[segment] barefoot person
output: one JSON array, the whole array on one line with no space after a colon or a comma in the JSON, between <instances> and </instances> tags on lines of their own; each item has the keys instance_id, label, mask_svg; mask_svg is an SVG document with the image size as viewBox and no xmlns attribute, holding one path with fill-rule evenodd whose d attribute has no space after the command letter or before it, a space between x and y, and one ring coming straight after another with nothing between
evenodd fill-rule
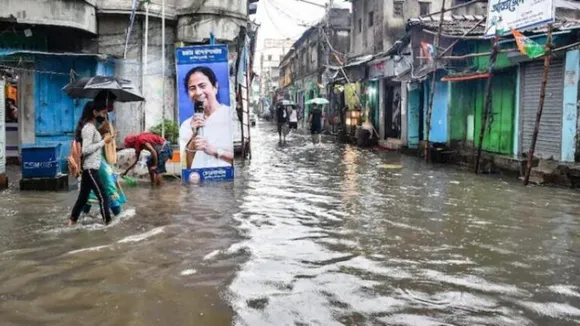
<instances>
[{"instance_id":1,"label":"barefoot person","mask_svg":"<svg viewBox=\"0 0 580 326\"><path fill-rule=\"evenodd\" d=\"M101 164L99 170L100 179L105 189L105 194L107 197L111 210L115 216L119 215L121 213L123 205L127 202L124 192L118 180L118 176L113 169L113 167L116 163L116 148L113 141L109 144L106 144L102 151ZM95 103L97 110L101 110L105 107L110 112L115 99L114 95L110 94L108 99L103 99L100 93L95 99ZM98 123L97 128L102 136L115 133L111 124L107 118L104 122ZM93 204L98 204L98 197L94 191L91 191L88 202L85 206L83 210L85 214L89 213Z\"/></svg>"},{"instance_id":2,"label":"barefoot person","mask_svg":"<svg viewBox=\"0 0 580 326\"><path fill-rule=\"evenodd\" d=\"M298 111L295 105L292 105L291 108L289 115L289 127L290 131L295 130L297 130L298 124Z\"/></svg>"},{"instance_id":3,"label":"barefoot person","mask_svg":"<svg viewBox=\"0 0 580 326\"><path fill-rule=\"evenodd\" d=\"M105 225L111 222L110 208L106 192L99 175L99 169L101 165L102 151L105 144L113 142L114 136L108 134L103 138L96 127L97 122L103 122L107 113L106 107L98 109L94 102L90 101L85 104L82 115L77 126L75 133L75 139L82 144L81 150L82 174L79 194L70 216L69 225L73 225L77 222L83 208L87 204L91 190L93 190L98 198L101 214Z\"/></svg>"},{"instance_id":4,"label":"barefoot person","mask_svg":"<svg viewBox=\"0 0 580 326\"><path fill-rule=\"evenodd\" d=\"M282 103L278 103L276 111L277 121L277 128L279 136L279 143L286 143L286 136L288 132L288 113L286 108Z\"/></svg>"},{"instance_id":5,"label":"barefoot person","mask_svg":"<svg viewBox=\"0 0 580 326\"><path fill-rule=\"evenodd\" d=\"M312 138L313 143L316 144L321 142L322 122L322 116L323 114L322 109L322 105L318 105L310 114L309 121Z\"/></svg>"},{"instance_id":6,"label":"barefoot person","mask_svg":"<svg viewBox=\"0 0 580 326\"><path fill-rule=\"evenodd\" d=\"M124 144L126 148L134 148L136 155L136 161L121 175L125 176L129 171L135 167L139 160L140 154L143 149L148 151L152 154L147 161L147 165L152 185L160 185L162 182L162 173L166 173L166 161L173 155L170 142L156 134L150 133L143 133L136 135L129 135L124 140Z\"/></svg>"}]
</instances>

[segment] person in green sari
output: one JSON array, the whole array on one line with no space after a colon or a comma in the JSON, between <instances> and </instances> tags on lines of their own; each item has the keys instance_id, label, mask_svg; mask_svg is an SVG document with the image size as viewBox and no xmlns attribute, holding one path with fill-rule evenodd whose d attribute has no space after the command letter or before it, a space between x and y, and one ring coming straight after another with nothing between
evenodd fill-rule
<instances>
[{"instance_id":1,"label":"person in green sari","mask_svg":"<svg viewBox=\"0 0 580 326\"><path fill-rule=\"evenodd\" d=\"M111 210L115 216L119 215L121 213L123 204L127 203L126 197L118 181L119 176L114 172L111 166L107 162L103 154L99 171L99 175L102 183L105 189L106 194L108 197ZM85 214L89 213L92 204L98 204L98 199L92 190L88 201L83 210Z\"/></svg>"}]
</instances>

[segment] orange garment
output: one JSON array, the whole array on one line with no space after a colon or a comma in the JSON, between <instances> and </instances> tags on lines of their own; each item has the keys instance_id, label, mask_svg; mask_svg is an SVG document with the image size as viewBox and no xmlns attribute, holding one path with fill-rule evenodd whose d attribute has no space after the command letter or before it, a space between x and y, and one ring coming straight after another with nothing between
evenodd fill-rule
<instances>
[{"instance_id":1,"label":"orange garment","mask_svg":"<svg viewBox=\"0 0 580 326\"><path fill-rule=\"evenodd\" d=\"M81 158L82 150L81 143L76 141L77 140L73 140L71 144L71 147L70 154L67 160L68 160L69 173L74 177L76 178L80 176L82 168L81 163Z\"/></svg>"},{"instance_id":2,"label":"orange garment","mask_svg":"<svg viewBox=\"0 0 580 326\"><path fill-rule=\"evenodd\" d=\"M10 99L17 103L17 88L13 86L9 85L6 85L5 94L7 99Z\"/></svg>"}]
</instances>

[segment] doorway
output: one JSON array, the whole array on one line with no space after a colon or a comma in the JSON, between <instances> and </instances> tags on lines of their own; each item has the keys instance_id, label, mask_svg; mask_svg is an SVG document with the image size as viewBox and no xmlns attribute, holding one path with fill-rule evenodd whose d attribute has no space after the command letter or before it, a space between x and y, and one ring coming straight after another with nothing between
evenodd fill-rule
<instances>
[{"instance_id":1,"label":"doorway","mask_svg":"<svg viewBox=\"0 0 580 326\"><path fill-rule=\"evenodd\" d=\"M21 96L20 77L16 70L8 67L0 68L0 77L5 81L3 89L0 90L4 96L5 113L2 117L5 128L5 138L0 145L3 147L1 150L6 159L6 164L19 164L20 160L20 130L19 125L21 113L19 109L21 106L20 100Z\"/></svg>"},{"instance_id":2,"label":"doorway","mask_svg":"<svg viewBox=\"0 0 580 326\"><path fill-rule=\"evenodd\" d=\"M423 90L420 83L410 83L408 87L407 104L408 113L407 117L408 121L407 134L407 143L409 148L418 148L419 143L423 140L424 124L424 116L423 112L424 102Z\"/></svg>"},{"instance_id":3,"label":"doorway","mask_svg":"<svg viewBox=\"0 0 580 326\"><path fill-rule=\"evenodd\" d=\"M401 92L400 83L396 83L389 81L385 81L383 90L385 95L384 110L385 139L392 138L401 139L402 122L401 119L402 115L401 104Z\"/></svg>"}]
</instances>

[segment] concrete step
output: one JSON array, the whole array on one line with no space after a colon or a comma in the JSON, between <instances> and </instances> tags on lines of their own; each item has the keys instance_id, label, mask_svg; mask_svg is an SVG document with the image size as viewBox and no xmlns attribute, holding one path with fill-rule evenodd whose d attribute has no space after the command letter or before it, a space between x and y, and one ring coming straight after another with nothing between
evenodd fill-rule
<instances>
[{"instance_id":1,"label":"concrete step","mask_svg":"<svg viewBox=\"0 0 580 326\"><path fill-rule=\"evenodd\" d=\"M402 140L394 138L388 138L385 140L380 140L378 141L378 145L383 148L391 150L398 150L402 148Z\"/></svg>"},{"instance_id":2,"label":"concrete step","mask_svg":"<svg viewBox=\"0 0 580 326\"><path fill-rule=\"evenodd\" d=\"M62 174L54 178L24 178L19 181L21 191L69 191L69 178L68 174Z\"/></svg>"}]
</instances>

